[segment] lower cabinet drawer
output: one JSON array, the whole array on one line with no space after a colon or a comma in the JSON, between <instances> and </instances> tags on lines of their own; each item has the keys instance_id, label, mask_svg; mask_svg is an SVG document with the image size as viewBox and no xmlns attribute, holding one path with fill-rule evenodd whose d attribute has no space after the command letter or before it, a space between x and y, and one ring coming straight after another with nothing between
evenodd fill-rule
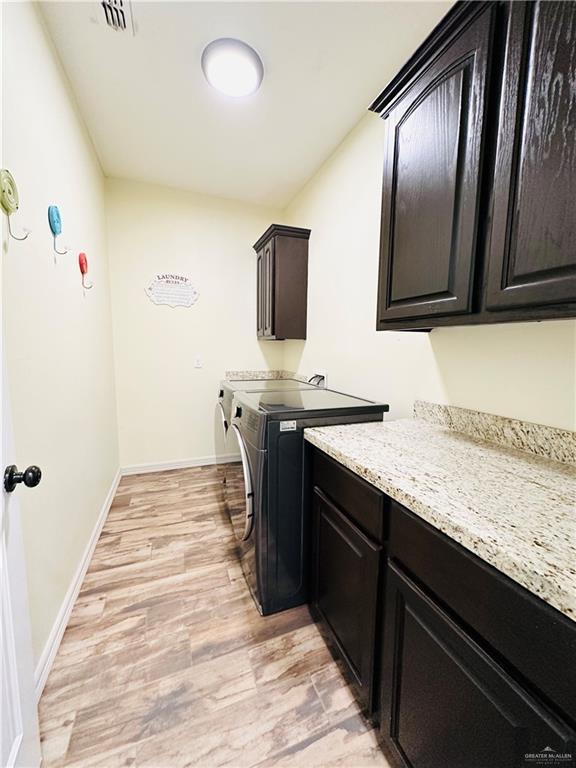
<instances>
[{"instance_id":1,"label":"lower cabinet drawer","mask_svg":"<svg viewBox=\"0 0 576 768\"><path fill-rule=\"evenodd\" d=\"M489 648L489 652L504 658L509 666L517 671L519 678L527 679L540 695L554 706L560 715L576 726L576 623L571 620L477 557L396 502L391 503L389 557L407 574L453 614Z\"/></svg>"},{"instance_id":2,"label":"lower cabinet drawer","mask_svg":"<svg viewBox=\"0 0 576 768\"><path fill-rule=\"evenodd\" d=\"M313 469L314 485L323 490L326 494L354 523L361 530L368 536L381 544L387 538L389 499L379 490L320 450L314 450L313 457Z\"/></svg>"},{"instance_id":3,"label":"lower cabinet drawer","mask_svg":"<svg viewBox=\"0 0 576 768\"><path fill-rule=\"evenodd\" d=\"M386 576L385 622L381 698L381 738L384 746L395 766L415 768L519 768L532 764L544 764L528 757L546 749L576 757L575 733L566 725L553 716L548 709L515 681L450 617L396 566L389 563ZM576 762L568 759L557 764L575 766Z\"/></svg>"},{"instance_id":4,"label":"lower cabinet drawer","mask_svg":"<svg viewBox=\"0 0 576 768\"><path fill-rule=\"evenodd\" d=\"M382 546L372 542L341 513L337 508L319 489L315 489L313 496L314 527L311 584L311 610L327 632L329 643L342 659L361 702L369 712L373 712L376 704L377 688L375 684L375 654Z\"/></svg>"}]
</instances>

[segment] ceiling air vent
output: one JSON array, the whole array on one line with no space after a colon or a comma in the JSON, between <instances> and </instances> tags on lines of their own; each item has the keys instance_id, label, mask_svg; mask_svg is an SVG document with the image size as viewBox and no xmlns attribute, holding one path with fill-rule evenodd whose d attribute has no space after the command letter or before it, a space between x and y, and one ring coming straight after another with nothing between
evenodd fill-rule
<instances>
[{"instance_id":1,"label":"ceiling air vent","mask_svg":"<svg viewBox=\"0 0 576 768\"><path fill-rule=\"evenodd\" d=\"M101 5L103 10L105 21L108 26L116 31L127 31L134 35L135 31L130 0L102 0Z\"/></svg>"}]
</instances>

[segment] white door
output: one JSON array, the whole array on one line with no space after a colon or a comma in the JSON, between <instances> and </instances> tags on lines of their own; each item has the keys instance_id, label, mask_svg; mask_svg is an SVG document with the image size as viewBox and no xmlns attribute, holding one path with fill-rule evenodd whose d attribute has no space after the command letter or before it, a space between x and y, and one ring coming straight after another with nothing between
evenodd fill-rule
<instances>
[{"instance_id":1,"label":"white door","mask_svg":"<svg viewBox=\"0 0 576 768\"><path fill-rule=\"evenodd\" d=\"M7 493L2 486L2 505L0 521L0 588L1 610L0 635L1 656L0 745L0 766L8 768L37 768L41 759L37 710L34 690L33 661L27 593L26 573L18 497L21 492L33 493L20 482L12 493ZM6 466L15 463L6 372L2 353L2 434L0 464L2 476Z\"/></svg>"},{"instance_id":2,"label":"white door","mask_svg":"<svg viewBox=\"0 0 576 768\"><path fill-rule=\"evenodd\" d=\"M35 768L40 765L41 757L37 710L34 686L34 669L27 590L26 572L18 496L22 491L22 483L11 493L5 493L3 485L0 491L2 501L0 512L0 767L5 768ZM7 465L15 464L14 448L2 331L0 329L0 363L2 368L0 380L0 399L2 406L0 450L0 480ZM0 297L2 293L2 272L4 259L11 256L7 233L6 219L3 210L0 214L2 236L0 248ZM3 157L3 120L0 120L0 167L4 168ZM0 29L3 21L3 4L0 4ZM0 104L2 99L3 79L0 77ZM2 54L3 35L0 35L0 54ZM2 313L2 302L0 298L0 317ZM24 487L25 492L33 492Z\"/></svg>"}]
</instances>

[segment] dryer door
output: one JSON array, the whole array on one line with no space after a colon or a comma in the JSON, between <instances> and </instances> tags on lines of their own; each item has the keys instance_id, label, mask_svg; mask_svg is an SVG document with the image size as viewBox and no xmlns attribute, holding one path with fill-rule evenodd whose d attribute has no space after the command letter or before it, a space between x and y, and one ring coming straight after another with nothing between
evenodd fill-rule
<instances>
[{"instance_id":1,"label":"dryer door","mask_svg":"<svg viewBox=\"0 0 576 768\"><path fill-rule=\"evenodd\" d=\"M228 428L227 422L223 406L221 401L219 400L216 406L216 413L217 411L216 419L222 434L225 436Z\"/></svg>"},{"instance_id":2,"label":"dryer door","mask_svg":"<svg viewBox=\"0 0 576 768\"><path fill-rule=\"evenodd\" d=\"M228 429L226 451L228 455L238 456L239 459L226 464L226 475L225 488L227 507L236 537L242 541L248 539L252 531L253 525L253 488L250 468L246 448L240 430L236 424L232 424Z\"/></svg>"},{"instance_id":3,"label":"dryer door","mask_svg":"<svg viewBox=\"0 0 576 768\"><path fill-rule=\"evenodd\" d=\"M225 479L225 474L223 464L225 460L227 424L223 407L220 399L216 404L214 417L214 440L216 460L216 470L218 479L222 484Z\"/></svg>"}]
</instances>

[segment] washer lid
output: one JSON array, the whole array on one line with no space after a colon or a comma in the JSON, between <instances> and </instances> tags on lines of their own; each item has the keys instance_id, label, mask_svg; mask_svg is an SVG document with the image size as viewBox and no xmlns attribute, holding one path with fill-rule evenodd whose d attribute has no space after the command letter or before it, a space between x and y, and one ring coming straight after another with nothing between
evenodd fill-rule
<instances>
[{"instance_id":1,"label":"washer lid","mask_svg":"<svg viewBox=\"0 0 576 768\"><path fill-rule=\"evenodd\" d=\"M350 408L360 408L364 406L372 406L377 405L371 401L351 396L330 390L314 388L309 390L258 393L254 392L241 395L240 400L247 403L251 406L267 413L272 413L302 411L335 410Z\"/></svg>"},{"instance_id":2,"label":"washer lid","mask_svg":"<svg viewBox=\"0 0 576 768\"><path fill-rule=\"evenodd\" d=\"M317 386L293 379L261 379L259 380L229 380L222 382L222 386L230 391L254 392L300 390L313 390L318 388Z\"/></svg>"}]
</instances>

